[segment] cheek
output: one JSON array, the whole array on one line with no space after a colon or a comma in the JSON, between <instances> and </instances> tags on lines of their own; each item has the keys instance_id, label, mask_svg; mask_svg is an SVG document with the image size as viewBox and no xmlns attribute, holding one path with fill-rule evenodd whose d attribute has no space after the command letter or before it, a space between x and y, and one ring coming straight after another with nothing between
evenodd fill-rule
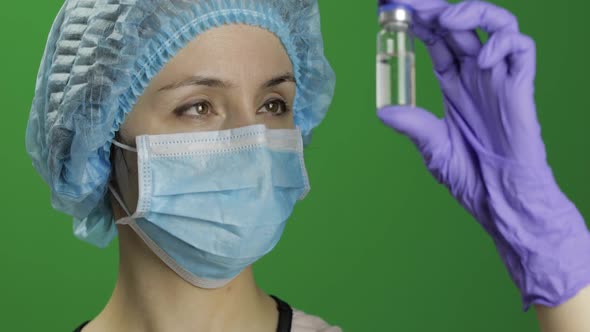
<instances>
[{"instance_id":1,"label":"cheek","mask_svg":"<svg viewBox=\"0 0 590 332\"><path fill-rule=\"evenodd\" d=\"M149 134L158 134L158 128L162 119L158 118L162 116L147 107L137 104L131 112L128 113L123 122L120 129L121 139L123 139L125 144L131 145L135 145L135 139L137 136Z\"/></svg>"},{"instance_id":2,"label":"cheek","mask_svg":"<svg viewBox=\"0 0 590 332\"><path fill-rule=\"evenodd\" d=\"M265 124L267 128L274 129L293 129L295 128L294 119L292 111L287 114L283 116L268 116L265 120Z\"/></svg>"}]
</instances>

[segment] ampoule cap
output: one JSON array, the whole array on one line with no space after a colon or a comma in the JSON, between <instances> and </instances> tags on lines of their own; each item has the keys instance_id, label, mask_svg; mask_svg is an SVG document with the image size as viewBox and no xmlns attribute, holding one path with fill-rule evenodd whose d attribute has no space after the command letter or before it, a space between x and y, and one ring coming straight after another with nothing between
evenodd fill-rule
<instances>
[{"instance_id":1,"label":"ampoule cap","mask_svg":"<svg viewBox=\"0 0 590 332\"><path fill-rule=\"evenodd\" d=\"M400 4L390 0L379 0L378 4L379 6L378 10L379 16L379 23L382 24L385 22L394 22L410 24L412 23L412 17L413 9L405 4Z\"/></svg>"}]
</instances>

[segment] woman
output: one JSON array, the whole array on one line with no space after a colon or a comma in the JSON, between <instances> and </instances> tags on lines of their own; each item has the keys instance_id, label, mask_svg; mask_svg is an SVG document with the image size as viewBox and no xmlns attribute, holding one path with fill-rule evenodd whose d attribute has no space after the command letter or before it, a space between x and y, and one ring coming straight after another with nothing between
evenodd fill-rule
<instances>
[{"instance_id":1,"label":"woman","mask_svg":"<svg viewBox=\"0 0 590 332\"><path fill-rule=\"evenodd\" d=\"M98 246L105 246L118 232L120 248L120 270L113 296L98 316L78 329L85 331L339 331L318 318L290 308L285 302L262 293L254 281L250 265L273 248L297 199L303 198L309 187L302 159L302 141L308 142L313 128L322 120L332 96L335 76L324 57L316 1L67 1L54 24L39 76L35 100L27 132L27 148L36 168L52 189L52 204L75 217L75 235ZM462 16L487 18L476 13L496 8L484 3L452 6L443 1L402 1L416 9L416 33L428 44L444 89L449 115L483 109L492 113L506 110L475 93L482 93L490 99L517 100L513 91L503 94L495 88L511 79L500 75L502 66L492 74L459 81L453 66L484 51L469 31L481 24L493 28L488 21L465 20ZM430 170L492 234L510 270L519 256L502 248L528 245L501 237L493 204L480 192L490 184L478 177L480 164L444 149L484 153L467 136L467 127L447 116L443 122L419 110L388 108L378 112L383 121L414 140L424 154ZM565 304L538 314L548 329L582 328L584 316L575 312L588 307L585 292ZM589 275L570 268L561 280L576 280L566 292L556 291L545 297L536 297L548 284L539 284L532 296L528 287L522 287L524 302L558 306L578 292ZM516 103L533 112L530 62L521 93L528 93ZM496 144L500 148L538 136L525 131L523 136ZM572 212L568 228L582 230L583 221ZM516 124L524 128L537 125L534 116ZM545 161L538 149L525 160ZM588 246L587 236L580 238L576 244ZM487 127L481 126L474 135L486 134ZM449 95L465 85L459 96ZM512 271L518 286L522 277ZM569 317L566 323L556 322L561 317ZM535 232L542 240L545 229ZM571 266L581 266L570 256ZM489 90L472 89L480 84ZM467 121L478 121L473 113ZM460 23L471 25L451 27Z\"/></svg>"},{"instance_id":2,"label":"woman","mask_svg":"<svg viewBox=\"0 0 590 332\"><path fill-rule=\"evenodd\" d=\"M333 95L334 75L323 54L316 1L280 2L252 1L66 1L54 25L43 64L27 134L27 147L37 169L51 186L54 206L75 216L75 235L100 247L107 245L118 232L120 249L120 273L112 298L97 317L77 329L85 331L341 331L318 318L290 308L285 302L264 293L255 283L250 265L275 246L297 199L302 199L309 187L302 157L302 140L322 118ZM158 147L177 152L172 156L156 152ZM136 137L161 143L143 146Z\"/></svg>"}]
</instances>

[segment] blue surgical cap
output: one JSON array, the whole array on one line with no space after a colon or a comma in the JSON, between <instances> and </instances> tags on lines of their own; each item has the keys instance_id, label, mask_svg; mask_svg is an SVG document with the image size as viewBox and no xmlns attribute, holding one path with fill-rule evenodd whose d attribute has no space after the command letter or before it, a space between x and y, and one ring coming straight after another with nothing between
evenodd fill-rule
<instances>
[{"instance_id":1,"label":"blue surgical cap","mask_svg":"<svg viewBox=\"0 0 590 332\"><path fill-rule=\"evenodd\" d=\"M304 140L308 142L313 128L322 121L332 100L336 77L324 54L317 0L66 0L55 20L50 32L37 79L36 90L26 132L26 147L36 169L51 189L51 200L53 208L74 216L74 235L99 247L107 246L117 233L106 191L111 172L110 153L111 143L122 122L150 81L179 50L204 31L221 25L239 23L262 27L274 33L281 41L292 63L296 80L296 94L293 107L295 124L301 128Z\"/></svg>"}]
</instances>

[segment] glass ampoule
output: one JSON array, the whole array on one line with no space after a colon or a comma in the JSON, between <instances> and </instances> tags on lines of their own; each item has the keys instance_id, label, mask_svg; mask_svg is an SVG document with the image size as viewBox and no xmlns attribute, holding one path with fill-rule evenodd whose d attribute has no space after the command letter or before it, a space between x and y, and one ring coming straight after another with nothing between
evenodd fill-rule
<instances>
[{"instance_id":1,"label":"glass ampoule","mask_svg":"<svg viewBox=\"0 0 590 332\"><path fill-rule=\"evenodd\" d=\"M416 105L415 86L415 60L414 37L411 31L412 17L412 11L409 7L393 3L380 4L379 11L379 21L381 28L378 34L377 43L377 66L376 70L377 84L377 108L389 105Z\"/></svg>"}]
</instances>

